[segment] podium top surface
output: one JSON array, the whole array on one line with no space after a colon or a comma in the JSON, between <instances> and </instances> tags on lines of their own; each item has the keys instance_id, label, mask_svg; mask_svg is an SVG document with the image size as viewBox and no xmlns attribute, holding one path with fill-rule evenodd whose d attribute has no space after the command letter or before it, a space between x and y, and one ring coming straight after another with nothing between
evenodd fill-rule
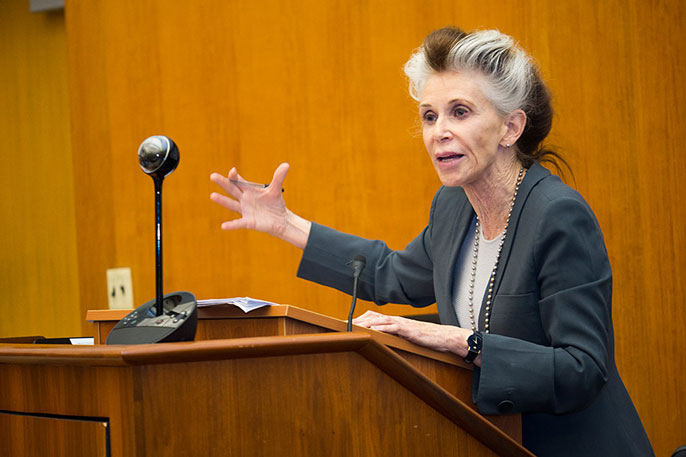
<instances>
[{"instance_id":1,"label":"podium top surface","mask_svg":"<svg viewBox=\"0 0 686 457\"><path fill-rule=\"evenodd\" d=\"M346 332L347 328L346 321L341 320L291 305L272 305L256 309L246 313L236 306L229 304L198 307L198 319L202 320L219 319L262 319L285 318L317 326L332 332ZM354 332L362 332L372 335L376 341L389 347L436 360L470 370L474 369L471 365L466 363L457 355L450 353L440 352L415 344L396 336L357 326L353 326ZM97 322L113 322L118 321L133 310L88 310L86 317L86 321Z\"/></svg>"}]
</instances>

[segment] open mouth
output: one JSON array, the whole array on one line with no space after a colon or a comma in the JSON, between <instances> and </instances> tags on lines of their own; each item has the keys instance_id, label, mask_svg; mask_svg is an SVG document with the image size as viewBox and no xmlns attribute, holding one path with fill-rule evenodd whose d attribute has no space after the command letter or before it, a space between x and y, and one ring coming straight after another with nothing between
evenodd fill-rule
<instances>
[{"instance_id":1,"label":"open mouth","mask_svg":"<svg viewBox=\"0 0 686 457\"><path fill-rule=\"evenodd\" d=\"M438 162L447 162L460 159L464 156L464 154L454 153L449 153L436 158Z\"/></svg>"}]
</instances>

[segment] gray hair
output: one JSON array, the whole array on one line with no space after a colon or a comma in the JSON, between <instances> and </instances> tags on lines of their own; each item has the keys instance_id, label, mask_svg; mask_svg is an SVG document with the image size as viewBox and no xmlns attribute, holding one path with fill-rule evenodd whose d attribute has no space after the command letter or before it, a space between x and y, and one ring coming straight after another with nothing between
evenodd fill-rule
<instances>
[{"instance_id":1,"label":"gray hair","mask_svg":"<svg viewBox=\"0 0 686 457\"><path fill-rule=\"evenodd\" d=\"M418 101L430 75L448 71L475 71L485 75L487 83L483 86L484 95L502 116L520 108L527 114L527 122L524 132L516 144L519 158L526 167L543 159L556 163L550 156L560 157L554 152L541 150L541 144L551 129L553 112L550 102L550 93L540 77L539 72L533 61L514 41L511 37L496 30L481 30L467 33L458 28L447 27L433 32L426 38L420 48L416 50L405 65L404 70L410 81L410 95Z\"/></svg>"}]
</instances>

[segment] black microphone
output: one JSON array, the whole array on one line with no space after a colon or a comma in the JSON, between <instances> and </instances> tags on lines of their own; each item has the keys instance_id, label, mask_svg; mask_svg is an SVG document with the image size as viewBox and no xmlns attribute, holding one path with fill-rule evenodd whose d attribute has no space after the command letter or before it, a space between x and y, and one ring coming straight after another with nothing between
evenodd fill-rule
<instances>
[{"instance_id":1,"label":"black microphone","mask_svg":"<svg viewBox=\"0 0 686 457\"><path fill-rule=\"evenodd\" d=\"M366 264L366 258L361 255L357 255L347 264L352 267L353 271L353 287L352 302L348 318L347 327L348 332L352 331L352 323L353 315L356 303L357 295L357 290L359 277L365 268Z\"/></svg>"}]
</instances>

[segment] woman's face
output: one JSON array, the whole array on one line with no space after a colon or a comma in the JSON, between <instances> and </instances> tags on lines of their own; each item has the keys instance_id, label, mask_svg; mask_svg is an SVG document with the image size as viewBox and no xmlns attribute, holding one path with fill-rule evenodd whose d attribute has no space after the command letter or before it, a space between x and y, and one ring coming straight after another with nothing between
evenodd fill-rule
<instances>
[{"instance_id":1,"label":"woman's face","mask_svg":"<svg viewBox=\"0 0 686 457\"><path fill-rule=\"evenodd\" d=\"M419 106L419 113L422 121L424 142L440 180L444 185L467 187L487 183L496 170L495 163L510 157L511 150L505 149L504 139L508 130L505 121L483 94L482 88L487 82L484 75L474 72L456 72L450 71L432 75L428 80L422 93Z\"/></svg>"}]
</instances>

